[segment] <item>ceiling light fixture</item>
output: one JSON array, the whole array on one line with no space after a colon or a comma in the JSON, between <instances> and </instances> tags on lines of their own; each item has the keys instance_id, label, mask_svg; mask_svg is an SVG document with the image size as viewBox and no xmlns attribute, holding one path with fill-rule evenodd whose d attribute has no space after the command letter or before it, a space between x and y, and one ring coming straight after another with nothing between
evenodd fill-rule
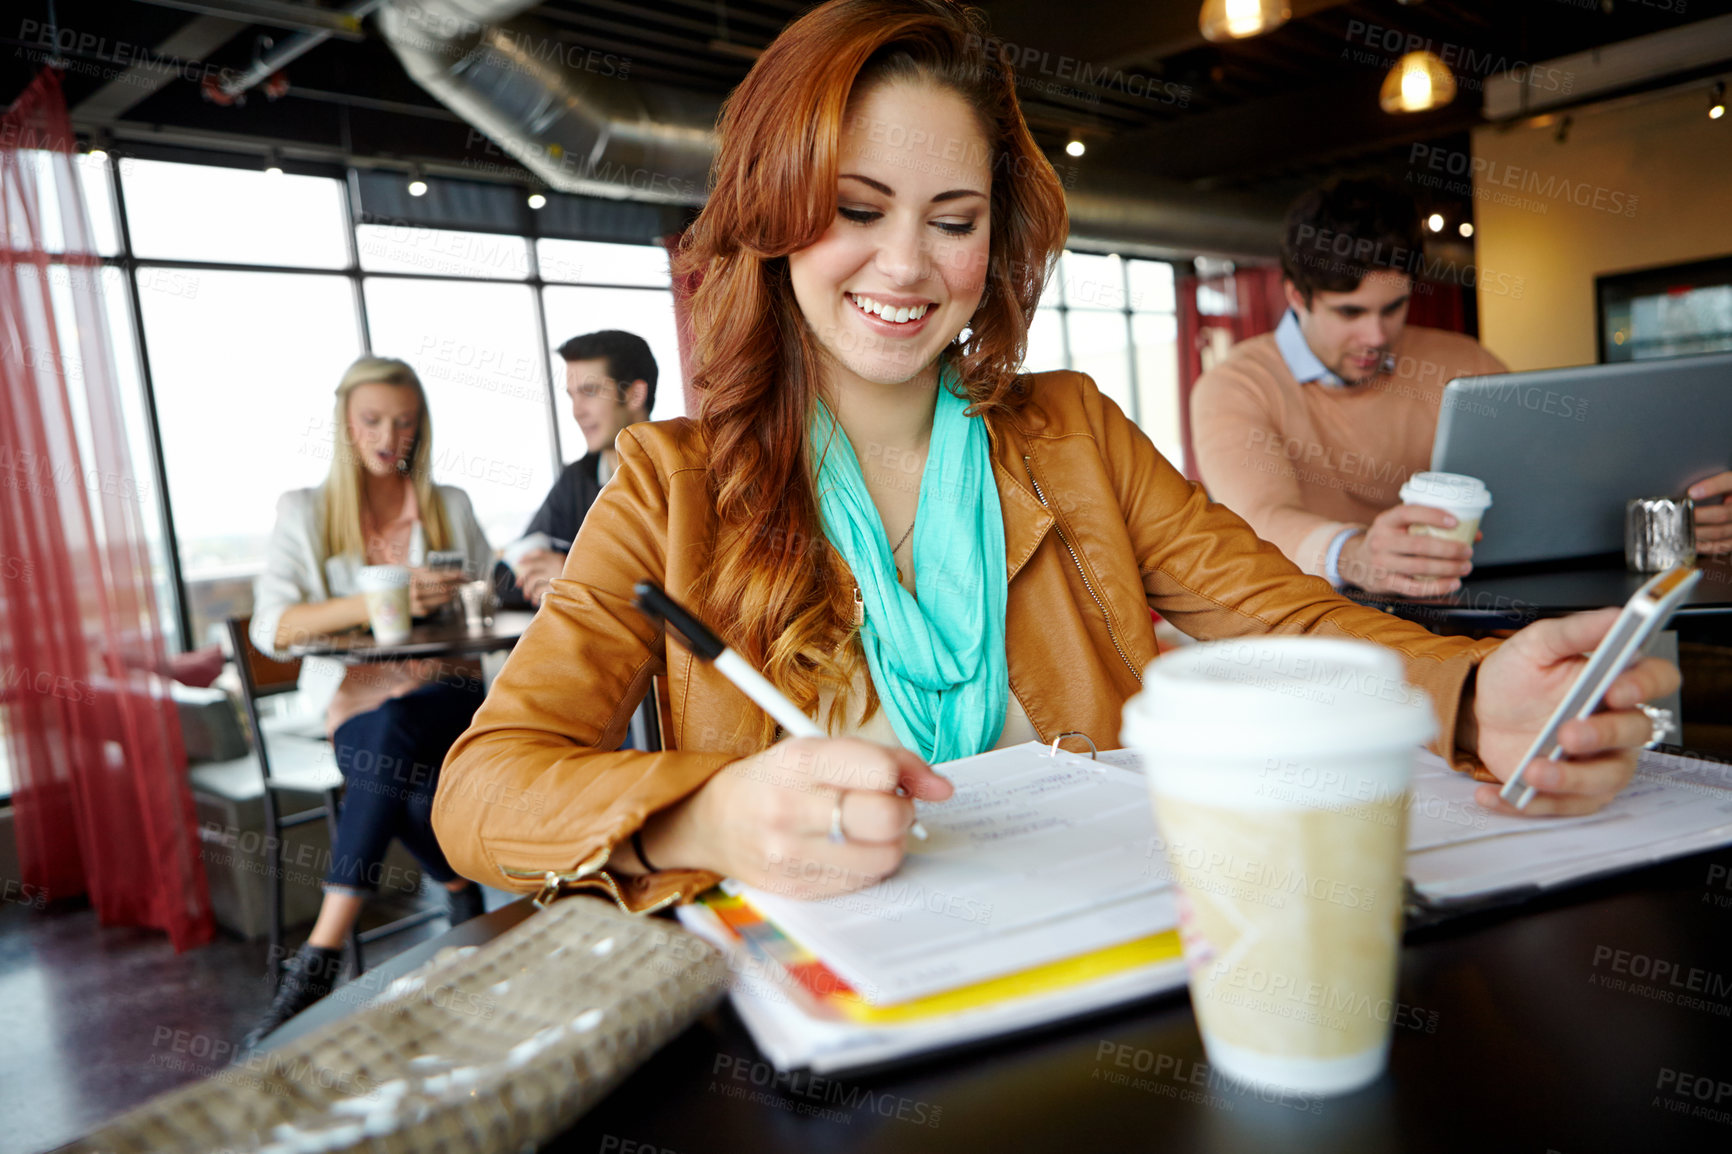
<instances>
[{"instance_id":1,"label":"ceiling light fixture","mask_svg":"<svg viewBox=\"0 0 1732 1154\"><path fill-rule=\"evenodd\" d=\"M527 197L527 204L530 209L534 210L538 210L544 207L548 201L546 197L541 191L534 191Z\"/></svg>"},{"instance_id":2,"label":"ceiling light fixture","mask_svg":"<svg viewBox=\"0 0 1732 1154\"><path fill-rule=\"evenodd\" d=\"M276 176L283 175L280 154L274 147L267 150L264 171L267 175Z\"/></svg>"},{"instance_id":3,"label":"ceiling light fixture","mask_svg":"<svg viewBox=\"0 0 1732 1154\"><path fill-rule=\"evenodd\" d=\"M428 186L419 166L412 166L410 170L407 191L413 197L422 197L428 192Z\"/></svg>"},{"instance_id":4,"label":"ceiling light fixture","mask_svg":"<svg viewBox=\"0 0 1732 1154\"><path fill-rule=\"evenodd\" d=\"M1725 114L1725 85L1723 81L1717 81L1710 90L1710 105L1708 115L1710 119L1717 120L1722 118Z\"/></svg>"},{"instance_id":5,"label":"ceiling light fixture","mask_svg":"<svg viewBox=\"0 0 1732 1154\"><path fill-rule=\"evenodd\" d=\"M1291 16L1291 6L1284 0L1205 0L1199 15L1199 28L1205 38L1214 42L1248 38L1269 32L1285 23Z\"/></svg>"},{"instance_id":6,"label":"ceiling light fixture","mask_svg":"<svg viewBox=\"0 0 1732 1154\"><path fill-rule=\"evenodd\" d=\"M1086 150L1086 146L1081 140L1072 138L1067 144L1065 148L1066 153L1072 157L1079 157L1083 156Z\"/></svg>"},{"instance_id":7,"label":"ceiling light fixture","mask_svg":"<svg viewBox=\"0 0 1732 1154\"><path fill-rule=\"evenodd\" d=\"M1420 112L1442 107L1450 103L1456 95L1456 83L1446 64L1437 55L1420 49L1403 55L1387 74L1380 92L1380 103L1383 110L1390 113L1405 113Z\"/></svg>"},{"instance_id":8,"label":"ceiling light fixture","mask_svg":"<svg viewBox=\"0 0 1732 1154\"><path fill-rule=\"evenodd\" d=\"M1474 225L1470 222L1463 221L1458 227L1458 231L1463 238L1471 238L1475 233Z\"/></svg>"},{"instance_id":9,"label":"ceiling light fixture","mask_svg":"<svg viewBox=\"0 0 1732 1154\"><path fill-rule=\"evenodd\" d=\"M1444 217L1439 213L1434 212L1430 214L1427 220L1427 226L1431 232L1436 233L1441 232L1445 226L1446 222Z\"/></svg>"}]
</instances>

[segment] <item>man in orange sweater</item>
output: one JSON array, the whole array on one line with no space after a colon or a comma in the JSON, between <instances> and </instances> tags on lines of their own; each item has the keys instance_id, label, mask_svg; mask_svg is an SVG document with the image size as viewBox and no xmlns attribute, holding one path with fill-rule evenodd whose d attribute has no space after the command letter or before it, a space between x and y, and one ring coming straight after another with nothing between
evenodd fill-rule
<instances>
[{"instance_id":1,"label":"man in orange sweater","mask_svg":"<svg viewBox=\"0 0 1732 1154\"><path fill-rule=\"evenodd\" d=\"M1502 363L1467 336L1406 324L1409 300L1416 289L1409 271L1423 245L1417 210L1404 191L1379 181L1345 179L1303 195L1289 212L1282 251L1285 293L1290 307L1274 333L1245 340L1197 381L1190 403L1199 474L1213 497L1235 510L1306 572L1378 592L1424 597L1454 591L1471 566L1469 545L1408 532L1410 524L1450 525L1454 519L1438 509L1400 504L1398 490L1411 474L1428 468L1443 388L1453 378L1507 371Z\"/></svg>"},{"instance_id":2,"label":"man in orange sweater","mask_svg":"<svg viewBox=\"0 0 1732 1154\"><path fill-rule=\"evenodd\" d=\"M1405 324L1409 299L1417 289L1409 272L1423 244L1417 209L1400 187L1375 180L1342 180L1308 193L1289 211L1281 255L1289 310L1273 333L1245 340L1197 381L1190 403L1198 472L1213 497L1233 509L1307 572L1375 592L1427 597L1453 592L1472 567L1470 546L1408 531L1411 525L1453 526L1453 518L1438 509L1399 503L1399 488L1412 473L1428 469L1443 388L1455 377L1507 372L1498 359L1466 336ZM1705 555L1732 552L1732 470L1693 484L1698 551Z\"/></svg>"}]
</instances>

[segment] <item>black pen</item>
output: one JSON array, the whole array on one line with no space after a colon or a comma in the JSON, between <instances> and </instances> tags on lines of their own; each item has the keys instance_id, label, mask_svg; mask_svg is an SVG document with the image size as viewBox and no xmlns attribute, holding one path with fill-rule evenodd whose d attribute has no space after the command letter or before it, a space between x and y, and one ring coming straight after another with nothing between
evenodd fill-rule
<instances>
[{"instance_id":1,"label":"black pen","mask_svg":"<svg viewBox=\"0 0 1732 1154\"><path fill-rule=\"evenodd\" d=\"M694 654L711 664L779 723L788 734L797 737L826 737L824 731L742 657L657 585L640 581L635 587L637 607L653 620L661 620L680 637ZM922 841L929 835L917 820L909 831Z\"/></svg>"}]
</instances>

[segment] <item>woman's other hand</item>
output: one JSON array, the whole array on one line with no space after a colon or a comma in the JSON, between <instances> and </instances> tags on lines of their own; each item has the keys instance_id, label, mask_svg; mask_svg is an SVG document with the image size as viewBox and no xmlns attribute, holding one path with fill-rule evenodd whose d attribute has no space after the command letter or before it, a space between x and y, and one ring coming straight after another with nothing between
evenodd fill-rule
<instances>
[{"instance_id":1,"label":"woman's other hand","mask_svg":"<svg viewBox=\"0 0 1732 1154\"><path fill-rule=\"evenodd\" d=\"M1534 622L1507 640L1480 665L1473 701L1473 740L1478 756L1501 782L1509 778L1587 662L1589 654L1611 628L1621 611L1611 608ZM1524 772L1524 781L1539 791L1526 808L1519 811L1498 798L1497 786L1481 785L1475 799L1486 808L1505 814L1572 815L1591 813L1606 805L1632 779L1640 749L1651 739L1652 722L1636 705L1676 690L1681 676L1673 662L1651 657L1640 660L1618 677L1606 694L1600 711L1584 720L1568 720L1557 733L1566 761L1534 760Z\"/></svg>"}]
</instances>

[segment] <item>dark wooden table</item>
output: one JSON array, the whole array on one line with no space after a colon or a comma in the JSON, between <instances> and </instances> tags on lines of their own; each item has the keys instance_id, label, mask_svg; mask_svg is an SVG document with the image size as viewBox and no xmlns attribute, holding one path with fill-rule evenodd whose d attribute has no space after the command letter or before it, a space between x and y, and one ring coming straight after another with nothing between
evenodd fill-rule
<instances>
[{"instance_id":1,"label":"dark wooden table","mask_svg":"<svg viewBox=\"0 0 1732 1154\"><path fill-rule=\"evenodd\" d=\"M370 630L360 629L322 636L303 644L292 645L288 650L297 658L312 656L336 657L351 663L373 662L422 657L470 655L512 648L535 615L531 612L498 611L490 627L471 630L459 619L454 622L430 622L414 625L407 641L391 645L379 645Z\"/></svg>"},{"instance_id":2,"label":"dark wooden table","mask_svg":"<svg viewBox=\"0 0 1732 1154\"><path fill-rule=\"evenodd\" d=\"M873 1074L818 1080L776 1075L726 1005L680 1035L546 1150L594 1154L724 1154L1102 1152L1376 1152L1634 1154L1732 1150L1732 847L1408 933L1397 996L1410 1008L1395 1033L1390 1071L1370 1088L1338 1099L1268 1099L1219 1080L1208 1067L1187 998L1173 995ZM528 915L525 901L466 924L366 975L378 989L443 946L483 943ZM271 1040L282 1041L352 1008L315 1006Z\"/></svg>"},{"instance_id":3,"label":"dark wooden table","mask_svg":"<svg viewBox=\"0 0 1732 1154\"><path fill-rule=\"evenodd\" d=\"M1435 629L1442 625L1458 629L1484 630L1521 627L1540 617L1549 617L1622 604L1653 575L1627 572L1622 554L1607 554L1568 561L1492 567L1470 573L1458 591L1440 598L1404 598L1349 589L1347 595L1362 604L1373 606ZM1682 634L1701 629L1720 630L1732 619L1732 560L1721 557L1699 561L1703 576L1673 618L1672 627Z\"/></svg>"}]
</instances>

